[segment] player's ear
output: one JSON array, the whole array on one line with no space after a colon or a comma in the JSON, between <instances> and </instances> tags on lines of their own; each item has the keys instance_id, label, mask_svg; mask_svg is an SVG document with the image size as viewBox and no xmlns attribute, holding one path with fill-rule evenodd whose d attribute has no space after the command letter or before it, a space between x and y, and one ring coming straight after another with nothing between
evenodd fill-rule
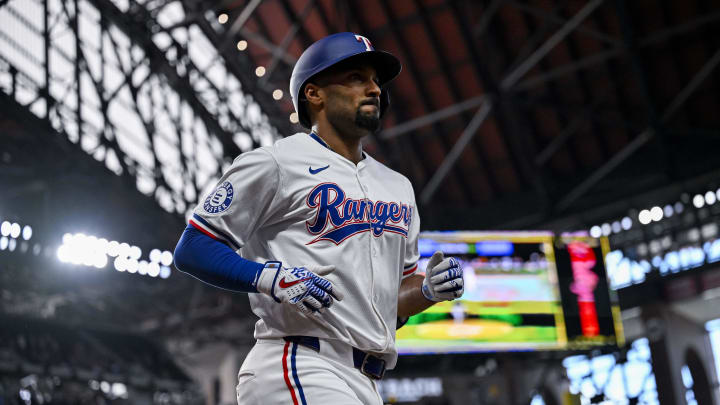
<instances>
[{"instance_id":1,"label":"player's ear","mask_svg":"<svg viewBox=\"0 0 720 405\"><path fill-rule=\"evenodd\" d=\"M322 90L317 84L311 82L306 85L304 89L304 93L305 97L309 104L316 107L322 107L323 99L321 94Z\"/></svg>"}]
</instances>

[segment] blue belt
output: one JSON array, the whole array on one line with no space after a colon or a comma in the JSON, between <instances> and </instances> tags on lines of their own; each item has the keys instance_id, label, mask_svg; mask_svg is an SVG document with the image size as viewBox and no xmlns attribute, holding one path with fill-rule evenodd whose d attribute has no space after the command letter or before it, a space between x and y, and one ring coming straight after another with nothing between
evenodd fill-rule
<instances>
[{"instance_id":1,"label":"blue belt","mask_svg":"<svg viewBox=\"0 0 720 405\"><path fill-rule=\"evenodd\" d=\"M353 363L354 367L360 370L362 374L363 374L370 378L378 380L383 378L385 371L386 364L385 360L376 356L353 347ZM302 345L318 352L320 351L320 342L317 337L305 336L285 336L284 340Z\"/></svg>"}]
</instances>

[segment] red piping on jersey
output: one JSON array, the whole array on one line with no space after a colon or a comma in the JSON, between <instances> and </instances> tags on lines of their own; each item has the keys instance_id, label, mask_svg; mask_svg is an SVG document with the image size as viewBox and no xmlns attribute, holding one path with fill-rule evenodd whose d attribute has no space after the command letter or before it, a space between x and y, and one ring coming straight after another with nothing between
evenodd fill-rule
<instances>
[{"instance_id":1,"label":"red piping on jersey","mask_svg":"<svg viewBox=\"0 0 720 405\"><path fill-rule=\"evenodd\" d=\"M414 272L417 268L417 264L416 263L413 267L407 270L406 270L402 273L404 277L405 276L408 275Z\"/></svg>"},{"instance_id":2,"label":"red piping on jersey","mask_svg":"<svg viewBox=\"0 0 720 405\"><path fill-rule=\"evenodd\" d=\"M283 357L282 356L283 374L284 380L291 394L293 405L299 405L294 389L289 378L287 362L288 350L290 343L289 341L285 343Z\"/></svg>"},{"instance_id":3,"label":"red piping on jersey","mask_svg":"<svg viewBox=\"0 0 720 405\"><path fill-rule=\"evenodd\" d=\"M219 238L208 231L204 229L199 225L196 223L191 219L190 218L189 223L195 228L211 238L216 240L220 240Z\"/></svg>"}]
</instances>

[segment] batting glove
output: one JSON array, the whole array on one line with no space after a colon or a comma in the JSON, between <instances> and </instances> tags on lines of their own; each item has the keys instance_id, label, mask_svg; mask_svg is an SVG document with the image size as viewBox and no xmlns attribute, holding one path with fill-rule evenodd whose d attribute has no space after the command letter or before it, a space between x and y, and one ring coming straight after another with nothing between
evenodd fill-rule
<instances>
[{"instance_id":1,"label":"batting glove","mask_svg":"<svg viewBox=\"0 0 720 405\"><path fill-rule=\"evenodd\" d=\"M324 309L330 307L335 300L343 300L343 295L330 281L323 277L335 270L335 265L286 268L279 261L268 261L259 277L257 284L258 291L270 295L276 302L291 305L304 314L322 313Z\"/></svg>"},{"instance_id":2,"label":"batting glove","mask_svg":"<svg viewBox=\"0 0 720 405\"><path fill-rule=\"evenodd\" d=\"M463 274L463 270L458 260L454 257L444 258L443 252L437 251L433 255L428 262L422 286L422 292L426 299L437 302L453 300L461 296L464 291Z\"/></svg>"}]
</instances>

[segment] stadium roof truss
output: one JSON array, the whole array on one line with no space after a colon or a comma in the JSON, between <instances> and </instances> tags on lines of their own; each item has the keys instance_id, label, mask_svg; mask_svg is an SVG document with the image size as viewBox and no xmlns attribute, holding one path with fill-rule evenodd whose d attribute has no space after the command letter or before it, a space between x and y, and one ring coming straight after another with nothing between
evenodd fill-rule
<instances>
[{"instance_id":1,"label":"stadium roof truss","mask_svg":"<svg viewBox=\"0 0 720 405\"><path fill-rule=\"evenodd\" d=\"M11 0L0 7L3 80L3 88L115 172L129 172L143 193L153 194L164 209L183 214L238 153L302 129L288 121L293 105L286 91L292 66L306 46L329 33L346 30L361 32L402 59L405 71L391 86L393 105L384 130L367 142L367 150L411 178L431 227L469 226L478 228L535 226L561 215L576 214L597 205L718 168L708 152L718 145L718 80L720 8L710 0L628 2L620 0L567 0L556 2L501 0L467 1L408 0L404 1L370 0L365 2L322 0L133 0L31 0L24 4ZM574 226L588 225L595 219L579 218Z\"/></svg>"},{"instance_id":2,"label":"stadium roof truss","mask_svg":"<svg viewBox=\"0 0 720 405\"><path fill-rule=\"evenodd\" d=\"M267 67L259 91L286 88L294 59L311 43L329 33L346 30L365 33L377 47L393 52L403 60L404 72L391 86L394 103L385 129L367 144L369 151L410 177L427 212L441 212L450 207L480 219L469 225L466 214L457 221L460 226L514 227L538 225L554 216L580 212L591 206L629 196L640 188L647 189L717 168L703 151L716 146L720 125L712 112L719 107L717 69L720 47L717 42L720 10L712 1L699 0L690 2L601 0L549 2L504 0L466 1L440 1L426 0L349 2L326 0L274 0L266 1L215 1L215 16L226 14L227 22L220 29L224 45L247 39L251 66ZM220 48L228 60L237 57L239 52L228 45ZM185 0L186 8L207 8L207 2ZM482 215L496 207L504 207L505 216ZM431 225L452 226L452 218L444 217ZM288 96L283 103L286 115L293 110ZM696 155L693 165L684 157Z\"/></svg>"},{"instance_id":3,"label":"stadium roof truss","mask_svg":"<svg viewBox=\"0 0 720 405\"><path fill-rule=\"evenodd\" d=\"M183 23L186 17L180 4L167 4L160 10L102 0L31 0L25 2L7 1L0 8L0 43L0 74L3 90L99 161L116 174L126 173L135 178L137 188L146 195L153 195L164 210L183 215L241 151L271 143L278 136L272 122L249 93L243 92L241 83L218 56L216 49L197 24Z\"/></svg>"}]
</instances>

